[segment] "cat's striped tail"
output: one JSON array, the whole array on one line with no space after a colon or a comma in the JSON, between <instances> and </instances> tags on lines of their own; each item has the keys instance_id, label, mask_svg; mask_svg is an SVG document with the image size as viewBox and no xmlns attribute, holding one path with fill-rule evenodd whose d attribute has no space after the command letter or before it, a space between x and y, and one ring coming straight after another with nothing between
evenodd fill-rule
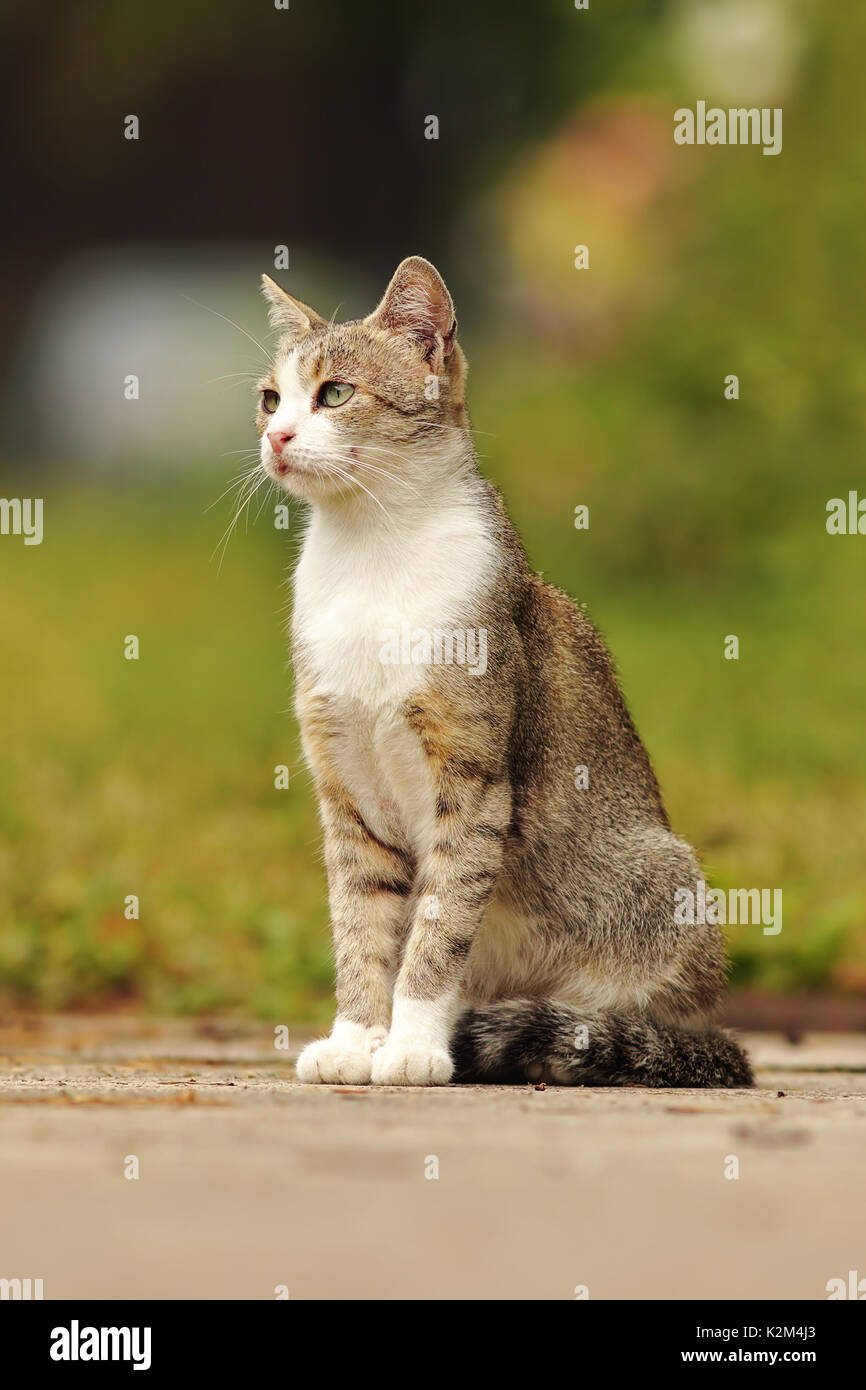
<instances>
[{"instance_id":1,"label":"cat's striped tail","mask_svg":"<svg viewBox=\"0 0 866 1390\"><path fill-rule=\"evenodd\" d=\"M746 1055L733 1038L719 1029L691 1030L654 1022L637 1014L587 1014L556 1000L515 999L484 1005L460 1016L451 1049L455 1065L454 1081L514 1083L544 1080L557 1084L600 1086L640 1085L650 1087L750 1087L755 1081Z\"/></svg>"}]
</instances>

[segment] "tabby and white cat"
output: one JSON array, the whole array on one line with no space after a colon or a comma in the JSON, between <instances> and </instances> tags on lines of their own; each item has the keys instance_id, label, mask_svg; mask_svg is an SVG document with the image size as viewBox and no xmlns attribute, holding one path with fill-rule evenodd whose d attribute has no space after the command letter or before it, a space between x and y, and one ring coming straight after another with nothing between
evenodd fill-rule
<instances>
[{"instance_id":1,"label":"tabby and white cat","mask_svg":"<svg viewBox=\"0 0 866 1390\"><path fill-rule=\"evenodd\" d=\"M297 712L323 822L336 969L337 1015L330 1035L303 1050L296 1069L302 1082L422 1085L461 1080L664 1086L750 1086L750 1066L736 1042L709 1024L724 992L725 957L718 927L675 922L675 890L696 890L701 875L691 848L672 833L648 758L630 719L602 640L575 602L532 572L498 493L478 472L465 404L466 369L450 294L433 265L418 256L403 261L373 314L341 325L324 319L263 276L271 323L281 334L271 369L259 386L257 421L263 470L287 491L311 505L294 584L293 646ZM588 788L575 789L576 766L589 768ZM485 663L467 658L484 640Z\"/></svg>"}]
</instances>

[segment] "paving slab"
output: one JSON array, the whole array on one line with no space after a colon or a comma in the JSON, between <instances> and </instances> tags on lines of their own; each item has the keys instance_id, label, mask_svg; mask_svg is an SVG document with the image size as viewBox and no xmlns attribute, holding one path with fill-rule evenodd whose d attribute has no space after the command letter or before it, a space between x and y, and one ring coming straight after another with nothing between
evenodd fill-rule
<instances>
[{"instance_id":1,"label":"paving slab","mask_svg":"<svg viewBox=\"0 0 866 1390\"><path fill-rule=\"evenodd\" d=\"M289 1052L276 1049L273 1028L252 1022L31 1017L0 1019L0 1278L41 1278L45 1298L273 1298L285 1287L292 1299L573 1299L586 1288L590 1298L749 1298L826 1299L828 1280L866 1271L866 1037L859 1034L808 1034L795 1044L776 1034L744 1037L759 1074L755 1090L728 1091L506 1087L387 1088L302 1086L293 1079L293 1057L307 1035L291 1032Z\"/></svg>"}]
</instances>

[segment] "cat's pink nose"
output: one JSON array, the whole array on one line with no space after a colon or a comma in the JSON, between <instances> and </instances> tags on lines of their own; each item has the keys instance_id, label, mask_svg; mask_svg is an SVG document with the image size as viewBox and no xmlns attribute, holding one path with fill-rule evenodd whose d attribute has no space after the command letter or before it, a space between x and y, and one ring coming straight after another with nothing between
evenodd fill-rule
<instances>
[{"instance_id":1,"label":"cat's pink nose","mask_svg":"<svg viewBox=\"0 0 866 1390\"><path fill-rule=\"evenodd\" d=\"M286 445L295 437L294 432L283 430L274 430L268 432L268 439L275 454L280 455Z\"/></svg>"}]
</instances>

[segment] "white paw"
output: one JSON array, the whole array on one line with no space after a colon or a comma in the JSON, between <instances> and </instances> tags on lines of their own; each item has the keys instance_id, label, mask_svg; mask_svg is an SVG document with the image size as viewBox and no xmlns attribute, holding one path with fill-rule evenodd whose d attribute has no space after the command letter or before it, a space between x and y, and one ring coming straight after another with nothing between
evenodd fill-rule
<instances>
[{"instance_id":1,"label":"white paw","mask_svg":"<svg viewBox=\"0 0 866 1390\"><path fill-rule=\"evenodd\" d=\"M384 1037L384 1030L376 1029L365 1030L357 1029L353 1035L347 1036L345 1030L338 1029L330 1037L313 1042L301 1052L296 1065L296 1072L300 1081L309 1084L346 1084L361 1085L370 1083L372 1060L375 1049L380 1046Z\"/></svg>"},{"instance_id":2,"label":"white paw","mask_svg":"<svg viewBox=\"0 0 866 1390\"><path fill-rule=\"evenodd\" d=\"M448 1053L444 1050L424 1044L400 1042L396 1041L387 1041L374 1055L372 1061L372 1082L377 1085L402 1086L446 1085L453 1073L453 1064Z\"/></svg>"}]
</instances>

